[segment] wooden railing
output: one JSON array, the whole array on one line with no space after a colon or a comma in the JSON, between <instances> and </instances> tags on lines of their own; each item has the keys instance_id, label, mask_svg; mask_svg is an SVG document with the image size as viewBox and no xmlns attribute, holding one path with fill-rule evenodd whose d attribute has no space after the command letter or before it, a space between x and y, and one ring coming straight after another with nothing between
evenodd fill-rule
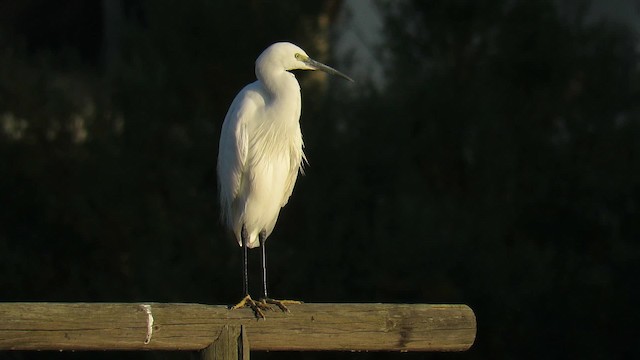
<instances>
[{"instance_id":1,"label":"wooden railing","mask_svg":"<svg viewBox=\"0 0 640 360\"><path fill-rule=\"evenodd\" d=\"M0 303L0 350L147 350L164 351L168 350L201 351L202 359L248 359L249 350L265 351L464 351L472 347L476 334L476 322L474 312L466 305L392 304L320 304L308 303L290 306L290 313L267 312L265 319L257 320L250 309L230 310L225 306L196 304L142 303Z\"/></svg>"}]
</instances>

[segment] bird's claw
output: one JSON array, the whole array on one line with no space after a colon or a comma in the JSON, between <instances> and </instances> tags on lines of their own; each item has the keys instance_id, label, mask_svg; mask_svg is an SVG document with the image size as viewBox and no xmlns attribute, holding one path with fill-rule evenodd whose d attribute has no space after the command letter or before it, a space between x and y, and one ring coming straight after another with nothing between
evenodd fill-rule
<instances>
[{"instance_id":1,"label":"bird's claw","mask_svg":"<svg viewBox=\"0 0 640 360\"><path fill-rule=\"evenodd\" d=\"M289 300L277 300L269 298L263 298L259 301L271 309L270 305L275 305L283 312L289 313L290 312L288 308L287 309L286 304L301 304L302 302L303 301Z\"/></svg>"},{"instance_id":2,"label":"bird's claw","mask_svg":"<svg viewBox=\"0 0 640 360\"><path fill-rule=\"evenodd\" d=\"M263 298L258 301L253 300L250 295L246 295L239 303L229 308L232 310L248 307L252 309L257 319L265 319L264 311L268 310L275 311L272 305L276 306L283 312L288 313L290 312L286 305L295 304L301 304L303 301L289 300L277 300L269 298Z\"/></svg>"},{"instance_id":3,"label":"bird's claw","mask_svg":"<svg viewBox=\"0 0 640 360\"><path fill-rule=\"evenodd\" d=\"M265 317L263 310L271 310L271 307L267 304L260 301L256 301L251 298L250 295L246 295L239 303L229 309L234 310L245 307L248 307L252 309L257 319L264 319Z\"/></svg>"}]
</instances>

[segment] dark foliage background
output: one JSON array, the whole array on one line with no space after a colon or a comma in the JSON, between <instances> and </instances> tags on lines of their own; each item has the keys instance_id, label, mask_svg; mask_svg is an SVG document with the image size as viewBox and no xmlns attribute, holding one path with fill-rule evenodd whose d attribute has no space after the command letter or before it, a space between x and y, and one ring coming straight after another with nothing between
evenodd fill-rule
<instances>
[{"instance_id":1,"label":"dark foliage background","mask_svg":"<svg viewBox=\"0 0 640 360\"><path fill-rule=\"evenodd\" d=\"M366 77L353 86L312 74L298 74L303 86L303 131L310 164L283 212L269 245L271 288L275 297L301 298L309 302L467 303L478 316L478 338L472 350L458 354L413 354L253 353L253 358L558 358L611 359L638 356L633 333L640 317L635 307L640 301L636 272L640 258L640 79L637 34L622 24L587 20L588 2L570 8L552 0L426 1L379 2L385 21L383 46L375 51L384 61L387 86L377 90ZM0 301L151 301L233 303L240 295L240 251L218 221L215 169L219 128L235 92L254 79L253 61L273 41L290 40L330 64L340 0L315 1L84 1L0 0ZM39 353L0 353L0 358L187 358L189 354L145 353Z\"/></svg>"}]
</instances>

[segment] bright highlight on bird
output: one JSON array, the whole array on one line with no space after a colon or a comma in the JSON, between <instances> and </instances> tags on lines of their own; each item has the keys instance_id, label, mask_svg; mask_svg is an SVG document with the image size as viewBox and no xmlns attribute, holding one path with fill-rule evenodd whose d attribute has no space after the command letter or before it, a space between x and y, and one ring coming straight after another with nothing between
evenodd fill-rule
<instances>
[{"instance_id":1,"label":"bright highlight on bird","mask_svg":"<svg viewBox=\"0 0 640 360\"><path fill-rule=\"evenodd\" d=\"M256 81L244 87L234 99L225 118L221 132L218 159L218 179L222 220L233 232L243 251L243 298L234 308L251 307L258 318L264 318L263 310L270 309L270 304L276 305L283 311L288 311L285 305L293 301L269 299L267 288L266 257L266 240L273 231L281 208L286 205L293 189L304 159L302 135L299 122L301 111L301 98L299 82L289 70L318 70L353 81L350 77L309 57L304 50L289 42L280 42L269 46L258 58L255 65ZM247 249L261 246L262 262L263 297L258 301L251 299L248 288L248 268Z\"/></svg>"}]
</instances>

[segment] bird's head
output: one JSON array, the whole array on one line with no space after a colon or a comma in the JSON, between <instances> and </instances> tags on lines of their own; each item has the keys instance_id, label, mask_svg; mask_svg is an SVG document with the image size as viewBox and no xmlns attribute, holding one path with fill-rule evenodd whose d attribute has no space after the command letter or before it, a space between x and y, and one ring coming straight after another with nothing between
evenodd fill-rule
<instances>
[{"instance_id":1,"label":"bird's head","mask_svg":"<svg viewBox=\"0 0 640 360\"><path fill-rule=\"evenodd\" d=\"M303 49L291 43L285 42L279 42L273 44L263 51L256 61L256 68L273 67L278 67L285 70L319 70L329 74L338 76L350 81L355 81L343 73L310 58Z\"/></svg>"}]
</instances>

